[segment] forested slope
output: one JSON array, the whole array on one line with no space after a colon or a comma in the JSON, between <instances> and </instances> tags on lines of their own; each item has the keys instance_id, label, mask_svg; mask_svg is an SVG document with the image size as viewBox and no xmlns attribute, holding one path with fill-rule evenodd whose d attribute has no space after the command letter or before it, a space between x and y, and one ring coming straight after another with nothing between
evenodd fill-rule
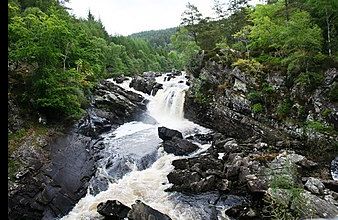
<instances>
[{"instance_id":1,"label":"forested slope","mask_svg":"<svg viewBox=\"0 0 338 220\"><path fill-rule=\"evenodd\" d=\"M167 52L157 49L144 40L140 39L133 39L121 36L110 36L105 30L100 20L95 19L93 15L89 12L87 19L77 19L69 14L64 6L56 0L40 1L29 1L11 0L8 4L9 17L8 32L9 39L8 44L9 64L9 95L14 98L16 103L22 107L29 109L34 113L39 112L50 118L78 118L86 107L88 94L93 85L100 80L118 74L130 75L137 74L147 71L167 71L174 67L173 63L169 61Z\"/></svg>"}]
</instances>

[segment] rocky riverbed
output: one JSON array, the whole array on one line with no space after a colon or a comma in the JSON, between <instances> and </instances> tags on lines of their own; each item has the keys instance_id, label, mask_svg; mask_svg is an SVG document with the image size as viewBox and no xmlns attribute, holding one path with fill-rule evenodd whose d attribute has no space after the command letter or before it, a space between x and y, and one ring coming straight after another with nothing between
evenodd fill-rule
<instances>
[{"instance_id":1,"label":"rocky riverbed","mask_svg":"<svg viewBox=\"0 0 338 220\"><path fill-rule=\"evenodd\" d=\"M228 87L224 95L215 95L209 104L202 103L197 100L193 91L196 78L192 75L186 75L191 80L176 82L180 84L193 85L185 95L184 116L194 122L211 129L209 133L194 133L187 135L178 130L160 126L156 129L158 137L151 142L156 148L150 148L138 155L130 151L131 158L121 156L122 151L116 148L108 159L104 159L105 149L113 148L105 140L104 134L111 133L127 122L138 121L144 126L156 126L157 121L147 112L148 96L154 96L165 87L155 79L161 74L149 72L130 80L124 77L102 81L94 90L90 107L83 118L65 132L54 135L50 138L42 139L38 142L26 141L22 144L32 148L22 147L13 155L16 159L23 160L25 165L16 175L16 179L9 184L9 219L53 219L68 214L79 200L89 193L93 196L100 196L103 191L109 192L109 182L119 184L119 180L134 169L125 165L132 161L140 171L148 169L159 157L157 149L178 158L173 159L166 175L165 195L181 195L168 200L180 204L191 204L191 210L203 209L202 218L245 219L269 219L284 216L288 219L309 218L332 218L338 215L337 157L330 150L320 157L315 156L307 149L312 149L316 143L329 144L337 140L336 136L324 135L301 136L294 127L287 128L271 122L267 123L251 113L249 102L243 95L253 82L245 78L241 72L235 70L229 73L228 82L233 87ZM166 212L136 199L126 204L114 198L107 199L96 206L98 213L108 219L170 219ZM213 71L203 70L209 79L220 80L225 73L220 70ZM174 71L163 78L164 82L169 82L182 74ZM102 178L102 171L98 172L98 166L103 166L109 174L109 179ZM129 80L132 89L125 90L121 85ZM202 150L204 145L209 147Z\"/></svg>"}]
</instances>

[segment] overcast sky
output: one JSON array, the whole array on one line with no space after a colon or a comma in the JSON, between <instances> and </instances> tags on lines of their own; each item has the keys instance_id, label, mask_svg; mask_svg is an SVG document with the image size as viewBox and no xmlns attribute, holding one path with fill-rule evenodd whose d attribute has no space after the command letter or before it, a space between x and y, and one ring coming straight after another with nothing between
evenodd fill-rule
<instances>
[{"instance_id":1,"label":"overcast sky","mask_svg":"<svg viewBox=\"0 0 338 220\"><path fill-rule=\"evenodd\" d=\"M108 33L114 35L116 34L127 35L138 32L148 30L155 30L178 26L180 22L181 15L185 9L188 1L198 7L199 11L205 16L213 17L212 7L213 5L213 0L70 0L70 3L66 5L73 10L69 12L77 17L81 17L86 18L88 14L89 9L96 19L100 18Z\"/></svg>"}]
</instances>

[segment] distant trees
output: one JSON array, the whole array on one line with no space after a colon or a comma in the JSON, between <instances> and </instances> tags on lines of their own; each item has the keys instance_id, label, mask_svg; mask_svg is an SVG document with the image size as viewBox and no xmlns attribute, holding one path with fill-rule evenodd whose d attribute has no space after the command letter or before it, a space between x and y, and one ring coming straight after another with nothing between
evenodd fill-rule
<instances>
[{"instance_id":1,"label":"distant trees","mask_svg":"<svg viewBox=\"0 0 338 220\"><path fill-rule=\"evenodd\" d=\"M155 47L156 48L160 48L168 51L170 42L170 38L177 30L178 29L176 27L170 28L159 30L153 30L136 33L129 35L129 37L136 38L140 38L145 40L149 42L151 46Z\"/></svg>"},{"instance_id":2,"label":"distant trees","mask_svg":"<svg viewBox=\"0 0 338 220\"><path fill-rule=\"evenodd\" d=\"M89 90L97 81L115 74L136 74L151 70L156 71L167 71L175 65L169 60L169 53L152 47L144 39L134 39L121 36L110 37L100 20L96 20L90 11L87 19L76 19L68 14L58 1L51 0L43 1L23 1L11 0L8 4L9 17L8 28L8 48L9 62L18 64L15 66L32 66L31 70L23 73L19 70L9 71L10 82L9 87L10 92L15 94L21 104L44 113L50 117L78 118L82 114L87 102L85 96Z\"/></svg>"}]
</instances>

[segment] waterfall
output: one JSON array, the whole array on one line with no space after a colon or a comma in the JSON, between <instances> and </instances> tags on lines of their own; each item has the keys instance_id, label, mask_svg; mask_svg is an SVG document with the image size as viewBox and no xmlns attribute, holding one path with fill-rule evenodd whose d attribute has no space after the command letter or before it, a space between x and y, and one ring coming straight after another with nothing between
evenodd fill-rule
<instances>
[{"instance_id":1,"label":"waterfall","mask_svg":"<svg viewBox=\"0 0 338 220\"><path fill-rule=\"evenodd\" d=\"M208 205L208 201L200 202L202 200L190 201L188 197L176 192L165 192L164 190L172 185L167 181L167 176L173 169L171 161L185 157L165 153L162 148L158 148L162 140L158 138L157 129L160 125L178 130L182 132L184 136L196 133L206 133L210 131L184 118L184 114L183 110L185 93L189 87L187 87L185 73L169 80L166 74L156 78L157 82L163 84L163 89L159 90L154 97L142 93L142 95L150 100L147 107L149 115L154 118L157 122L156 124L146 124L140 121L129 122L122 125L114 131L103 135L104 148L101 152L102 159L98 161L98 169L91 182L105 180L108 186L95 195L89 191L94 185L89 186L87 195L79 201L70 213L62 218L64 220L87 219L103 219L96 211L97 204L109 200L118 200L129 207L138 199L163 213L169 215L172 219L189 220L206 219L204 207ZM129 83L125 83L121 86L128 90L135 91L129 87ZM207 149L210 145L200 145L201 151Z\"/></svg>"}]
</instances>

